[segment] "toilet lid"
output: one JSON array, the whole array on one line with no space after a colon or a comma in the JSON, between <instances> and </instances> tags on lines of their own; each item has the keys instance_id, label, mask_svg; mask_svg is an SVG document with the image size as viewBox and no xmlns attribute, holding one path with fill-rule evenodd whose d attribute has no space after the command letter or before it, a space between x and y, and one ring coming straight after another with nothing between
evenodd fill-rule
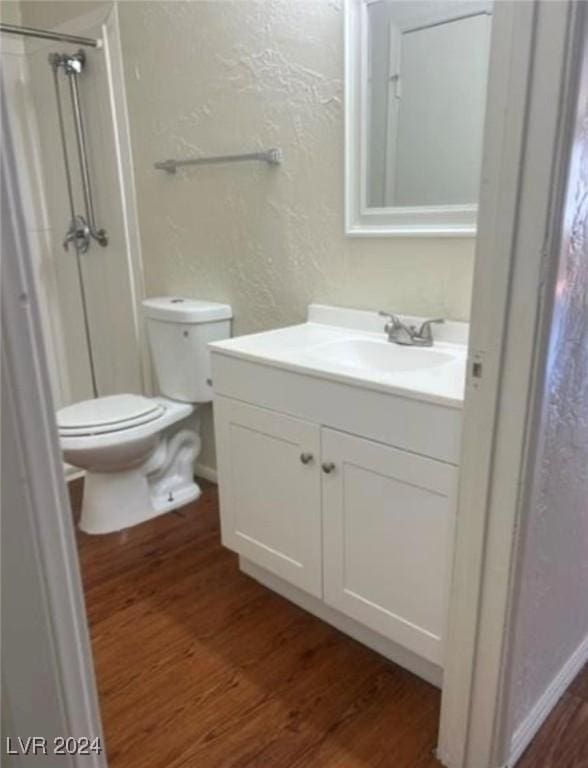
<instances>
[{"instance_id":1,"label":"toilet lid","mask_svg":"<svg viewBox=\"0 0 588 768\"><path fill-rule=\"evenodd\" d=\"M147 423L159 417L164 411L163 406L158 402L142 396L131 394L120 394L83 401L60 409L57 413L57 423L60 434L74 435L97 434L125 429Z\"/></svg>"}]
</instances>

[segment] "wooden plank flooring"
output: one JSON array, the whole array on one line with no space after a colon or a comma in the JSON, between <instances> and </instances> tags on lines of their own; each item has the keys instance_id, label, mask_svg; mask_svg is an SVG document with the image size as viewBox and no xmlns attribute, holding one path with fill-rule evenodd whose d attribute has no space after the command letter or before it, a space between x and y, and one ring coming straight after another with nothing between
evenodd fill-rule
<instances>
[{"instance_id":1,"label":"wooden plank flooring","mask_svg":"<svg viewBox=\"0 0 588 768\"><path fill-rule=\"evenodd\" d=\"M110 768L400 768L437 768L440 764L433 758L441 696L435 689L273 593L239 571L236 556L220 546L216 487L207 484L200 502L121 533L104 536L77 534Z\"/></svg>"},{"instance_id":2,"label":"wooden plank flooring","mask_svg":"<svg viewBox=\"0 0 588 768\"><path fill-rule=\"evenodd\" d=\"M101 536L77 535L110 768L440 768L434 756L440 701L439 691L256 583L238 570L236 557L220 546L216 487L203 483L204 494L197 503L116 535ZM585 768L588 721L586 686L578 688L553 716L520 764L523 768ZM74 511L79 507L81 483L71 485Z\"/></svg>"}]
</instances>

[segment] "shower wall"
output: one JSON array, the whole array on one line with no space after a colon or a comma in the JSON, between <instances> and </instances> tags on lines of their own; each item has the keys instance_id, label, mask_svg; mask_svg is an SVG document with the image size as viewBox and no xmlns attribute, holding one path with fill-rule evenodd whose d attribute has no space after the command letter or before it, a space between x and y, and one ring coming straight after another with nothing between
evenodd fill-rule
<instances>
[{"instance_id":1,"label":"shower wall","mask_svg":"<svg viewBox=\"0 0 588 768\"><path fill-rule=\"evenodd\" d=\"M67 375L67 356L60 312L54 309L60 306L56 272L50 246L50 229L45 202L40 151L39 128L34 107L24 42L21 38L4 36L0 43L0 73L10 111L5 117L11 123L13 139L22 172L20 181L26 213L27 234L33 258L49 365L49 373L54 399L58 406L68 401L69 383ZM3 20L19 23L16 4L10 3L11 13L6 15L6 3L0 6Z\"/></svg>"},{"instance_id":2,"label":"shower wall","mask_svg":"<svg viewBox=\"0 0 588 768\"><path fill-rule=\"evenodd\" d=\"M131 165L125 121L124 89L115 15L106 7L86 14L67 24L67 31L106 39L106 50L86 49L86 66L80 78L80 94L86 131L91 179L97 225L107 230L109 242L105 249L93 242L87 253L80 256L90 330L90 341L99 396L120 392L142 392L147 385L148 372L138 308L143 292ZM60 138L52 71L48 63L49 52L76 53L78 46L49 41L27 40L22 61L28 79L19 86L28 102L20 117L21 131L30 124L37 125L38 163L34 166L27 151L19 152L19 167L32 182L37 198L29 208L33 217L43 210L42 262L39 269L40 284L47 308L46 341L54 370L54 397L58 405L92 397L89 351L84 327L81 292L74 248L63 250L63 239L71 219ZM59 76L77 213L84 211L68 81L61 71ZM48 292L49 274L54 290Z\"/></svg>"}]
</instances>

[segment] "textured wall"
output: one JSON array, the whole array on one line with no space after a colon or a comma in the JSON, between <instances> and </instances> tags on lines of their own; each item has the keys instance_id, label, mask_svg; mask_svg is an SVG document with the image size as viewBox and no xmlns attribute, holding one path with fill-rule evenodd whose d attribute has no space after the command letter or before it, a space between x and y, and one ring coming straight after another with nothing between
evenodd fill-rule
<instances>
[{"instance_id":1,"label":"textured wall","mask_svg":"<svg viewBox=\"0 0 588 768\"><path fill-rule=\"evenodd\" d=\"M512 728L516 730L558 672L588 634L588 171L588 60L587 56L567 198L566 214L555 300L555 311L550 341L544 409L536 478L531 508L524 533L524 545L512 682Z\"/></svg>"},{"instance_id":2,"label":"textured wall","mask_svg":"<svg viewBox=\"0 0 588 768\"><path fill-rule=\"evenodd\" d=\"M99 6L111 5L111 2L100 0L18 0L21 10L23 24L50 29L71 19L93 10ZM16 0L8 0L9 3Z\"/></svg>"},{"instance_id":3,"label":"textured wall","mask_svg":"<svg viewBox=\"0 0 588 768\"><path fill-rule=\"evenodd\" d=\"M147 292L151 294L174 293L231 302L235 312L235 332L239 334L302 321L310 301L369 308L392 307L399 311L463 319L468 318L474 247L473 239L348 239L343 234L343 9L341 0L234 2L132 2L119 4ZM235 152L274 146L283 148L284 164L278 168L249 164L191 169L171 178L153 169L153 162L167 157ZM206 417L203 462L213 463L211 433Z\"/></svg>"},{"instance_id":4,"label":"textured wall","mask_svg":"<svg viewBox=\"0 0 588 768\"><path fill-rule=\"evenodd\" d=\"M349 239L343 236L343 218L342 3L334 0L238 2L136 2L119 4L143 247L148 292L181 293L232 302L236 314L235 331L241 333L301 321L310 300L362 307L392 306L401 311L464 318L468 317L474 240ZM172 178L153 170L153 162L164 157L232 152L279 145L284 150L284 164L279 168L250 164L192 169Z\"/></svg>"}]
</instances>

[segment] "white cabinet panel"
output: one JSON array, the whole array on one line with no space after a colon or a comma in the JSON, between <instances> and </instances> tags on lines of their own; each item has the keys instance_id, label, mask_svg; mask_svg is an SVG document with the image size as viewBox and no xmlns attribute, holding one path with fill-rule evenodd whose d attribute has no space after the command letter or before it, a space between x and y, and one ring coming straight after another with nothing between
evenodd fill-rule
<instances>
[{"instance_id":1,"label":"white cabinet panel","mask_svg":"<svg viewBox=\"0 0 588 768\"><path fill-rule=\"evenodd\" d=\"M221 509L221 526L223 543L255 563L318 597L322 597L322 566L320 440L320 428L305 421L218 396L215 401L215 416Z\"/></svg>"},{"instance_id":2,"label":"white cabinet panel","mask_svg":"<svg viewBox=\"0 0 588 768\"><path fill-rule=\"evenodd\" d=\"M333 430L322 429L322 461L335 463L334 471L323 476L324 594L327 603L376 631L401 644L436 664L443 664L443 640L454 523L454 500L457 475L456 467Z\"/></svg>"}]
</instances>

